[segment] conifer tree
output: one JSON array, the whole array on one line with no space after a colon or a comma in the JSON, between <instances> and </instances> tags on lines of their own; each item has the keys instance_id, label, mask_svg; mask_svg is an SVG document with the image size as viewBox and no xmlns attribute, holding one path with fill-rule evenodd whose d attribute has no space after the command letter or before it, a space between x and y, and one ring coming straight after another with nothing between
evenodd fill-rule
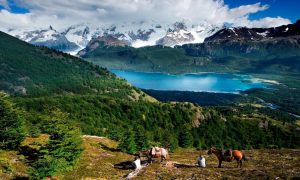
<instances>
[{"instance_id":1,"label":"conifer tree","mask_svg":"<svg viewBox=\"0 0 300 180\"><path fill-rule=\"evenodd\" d=\"M13 103L9 101L8 96L4 93L0 92L0 149L16 149L24 139L25 135L24 120L19 110L15 108Z\"/></svg>"},{"instance_id":2,"label":"conifer tree","mask_svg":"<svg viewBox=\"0 0 300 180\"><path fill-rule=\"evenodd\" d=\"M59 111L54 111L51 118L46 121L47 132L46 133L50 135L48 143L40 148L38 155L38 160L32 163L31 175L33 179L41 179L45 177L49 177L54 176L62 172L69 170L74 166L81 154L83 150L82 145L82 141L79 130L73 126L70 122L67 122L66 115Z\"/></svg>"},{"instance_id":3,"label":"conifer tree","mask_svg":"<svg viewBox=\"0 0 300 180\"><path fill-rule=\"evenodd\" d=\"M124 152L131 153L129 154L134 154L136 151L136 146L135 142L134 135L133 131L129 129L129 130L125 132L123 138L122 138L120 143L118 147L118 149L119 149Z\"/></svg>"},{"instance_id":4,"label":"conifer tree","mask_svg":"<svg viewBox=\"0 0 300 180\"><path fill-rule=\"evenodd\" d=\"M179 138L179 145L184 148L192 147L193 143L193 136L191 134L189 129L188 128L184 128L180 131Z\"/></svg>"},{"instance_id":5,"label":"conifer tree","mask_svg":"<svg viewBox=\"0 0 300 180\"><path fill-rule=\"evenodd\" d=\"M146 132L142 126L138 126L135 131L135 140L136 148L138 151L147 149L148 147L149 149L149 142L148 138L146 134Z\"/></svg>"}]
</instances>

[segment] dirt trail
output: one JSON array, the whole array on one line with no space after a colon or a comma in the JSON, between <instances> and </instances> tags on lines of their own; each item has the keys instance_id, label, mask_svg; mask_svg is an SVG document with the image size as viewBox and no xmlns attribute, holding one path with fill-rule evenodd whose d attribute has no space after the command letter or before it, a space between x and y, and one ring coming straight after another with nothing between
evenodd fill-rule
<instances>
[{"instance_id":1,"label":"dirt trail","mask_svg":"<svg viewBox=\"0 0 300 180\"><path fill-rule=\"evenodd\" d=\"M135 169L135 170L127 175L126 179L131 179L135 177L140 173L141 173L144 168L146 168L146 165L142 165L142 167L140 168Z\"/></svg>"}]
</instances>

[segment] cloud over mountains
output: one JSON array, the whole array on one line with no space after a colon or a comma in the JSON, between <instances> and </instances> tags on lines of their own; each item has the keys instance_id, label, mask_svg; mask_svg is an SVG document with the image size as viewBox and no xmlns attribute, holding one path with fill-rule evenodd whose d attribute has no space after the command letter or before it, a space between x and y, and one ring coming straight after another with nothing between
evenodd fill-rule
<instances>
[{"instance_id":1,"label":"cloud over mountains","mask_svg":"<svg viewBox=\"0 0 300 180\"><path fill-rule=\"evenodd\" d=\"M50 24L57 29L62 29L74 24L87 23L96 25L109 24L120 24L128 22L139 22L143 21L150 22L155 22L161 24L170 24L179 21L185 21L192 24L197 24L204 21L211 24L219 24L229 23L235 26L262 27L268 27L291 23L290 20L280 17L267 17L255 20L250 20L249 15L268 9L269 5L264 5L260 3L240 6L235 8L231 8L225 4L223 0L96 0L46 0L0 0L0 4L3 8L0 12L0 18L1 28L37 28L48 27ZM15 6L24 8L29 11L25 13L12 13L10 6Z\"/></svg>"}]
</instances>

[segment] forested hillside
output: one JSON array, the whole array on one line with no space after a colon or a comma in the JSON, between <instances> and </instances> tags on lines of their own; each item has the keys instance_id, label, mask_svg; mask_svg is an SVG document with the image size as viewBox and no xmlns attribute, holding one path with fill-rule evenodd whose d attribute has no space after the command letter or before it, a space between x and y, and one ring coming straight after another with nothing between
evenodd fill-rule
<instances>
[{"instance_id":1,"label":"forested hillside","mask_svg":"<svg viewBox=\"0 0 300 180\"><path fill-rule=\"evenodd\" d=\"M46 48L41 47L37 47L21 41L16 38L7 35L1 32L0 35L0 45L1 49L0 54L1 69L0 74L1 89L13 95L38 96L73 93L78 94L117 94L124 97L124 95L130 95L133 88L127 84L124 80L119 79L105 69L91 64L78 58Z\"/></svg>"}]
</instances>

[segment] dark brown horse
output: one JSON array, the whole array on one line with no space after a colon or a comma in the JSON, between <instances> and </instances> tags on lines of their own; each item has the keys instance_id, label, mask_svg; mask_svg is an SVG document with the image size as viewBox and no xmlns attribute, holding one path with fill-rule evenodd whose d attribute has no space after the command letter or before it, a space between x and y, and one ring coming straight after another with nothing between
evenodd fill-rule
<instances>
[{"instance_id":1,"label":"dark brown horse","mask_svg":"<svg viewBox=\"0 0 300 180\"><path fill-rule=\"evenodd\" d=\"M237 167L242 167L242 160L246 160L245 154L242 152L238 150L232 150L227 151L227 155L223 150L212 147L212 148L209 149L207 155L215 154L218 159L219 163L218 167L220 168L222 163L222 161L232 162L234 160L238 161L237 162Z\"/></svg>"},{"instance_id":2,"label":"dark brown horse","mask_svg":"<svg viewBox=\"0 0 300 180\"><path fill-rule=\"evenodd\" d=\"M140 158L145 157L148 159L149 159L150 151L150 149L146 150L143 150L138 152L138 154L137 154Z\"/></svg>"}]
</instances>

